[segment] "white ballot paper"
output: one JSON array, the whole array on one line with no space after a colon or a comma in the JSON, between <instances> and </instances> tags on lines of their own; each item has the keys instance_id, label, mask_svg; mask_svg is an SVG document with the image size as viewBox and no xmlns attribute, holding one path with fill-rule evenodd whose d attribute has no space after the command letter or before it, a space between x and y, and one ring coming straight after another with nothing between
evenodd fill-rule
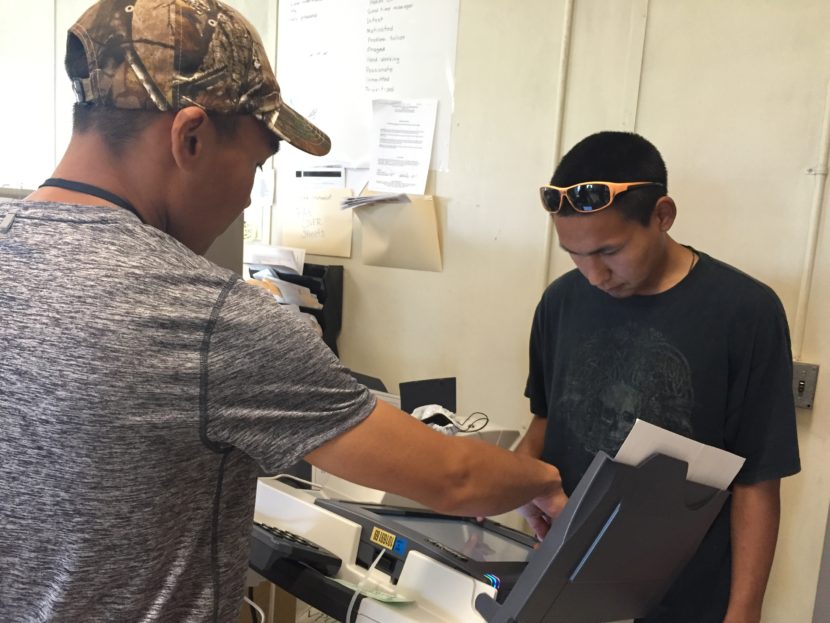
<instances>
[{"instance_id":1,"label":"white ballot paper","mask_svg":"<svg viewBox=\"0 0 830 623\"><path fill-rule=\"evenodd\" d=\"M305 249L258 244L245 244L243 254L243 262L248 265L274 267L301 275L303 271L306 253Z\"/></svg>"},{"instance_id":2,"label":"white ballot paper","mask_svg":"<svg viewBox=\"0 0 830 623\"><path fill-rule=\"evenodd\" d=\"M420 100L373 100L372 151L369 185L369 190L421 195L425 193L427 179L433 144L437 111L437 100L424 99Z\"/></svg>"},{"instance_id":3,"label":"white ballot paper","mask_svg":"<svg viewBox=\"0 0 830 623\"><path fill-rule=\"evenodd\" d=\"M687 480L724 490L730 485L744 463L744 458L724 450L707 445L677 434L641 420L637 419L632 429L614 459L625 464L636 466L652 455L659 453L688 462Z\"/></svg>"},{"instance_id":4,"label":"white ballot paper","mask_svg":"<svg viewBox=\"0 0 830 623\"><path fill-rule=\"evenodd\" d=\"M355 197L347 197L341 203L341 209L353 209L377 203L412 203L410 198L407 194L393 193L383 193L379 194L365 195Z\"/></svg>"}]
</instances>

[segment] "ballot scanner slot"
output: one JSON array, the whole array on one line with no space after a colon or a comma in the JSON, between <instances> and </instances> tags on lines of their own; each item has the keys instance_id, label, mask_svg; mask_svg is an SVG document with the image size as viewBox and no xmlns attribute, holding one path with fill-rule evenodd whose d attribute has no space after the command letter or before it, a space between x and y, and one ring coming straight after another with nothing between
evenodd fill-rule
<instances>
[{"instance_id":1,"label":"ballot scanner slot","mask_svg":"<svg viewBox=\"0 0 830 623\"><path fill-rule=\"evenodd\" d=\"M532 552L535 540L530 536L489 520L480 523L474 519L444 515L427 510L332 500L319 498L314 503L360 525L361 531L356 563L363 568L368 568L377 561L374 567L388 575L392 584L397 583L409 552L417 551L496 588L498 601L504 599L525 567Z\"/></svg>"},{"instance_id":2,"label":"ballot scanner slot","mask_svg":"<svg viewBox=\"0 0 830 623\"><path fill-rule=\"evenodd\" d=\"M396 558L384 556L377 560L381 552L386 552L385 548L372 546L365 543L359 543L356 560L356 565L364 569L369 569L376 560L375 569L390 576L392 584L396 584L401 572L404 561Z\"/></svg>"}]
</instances>

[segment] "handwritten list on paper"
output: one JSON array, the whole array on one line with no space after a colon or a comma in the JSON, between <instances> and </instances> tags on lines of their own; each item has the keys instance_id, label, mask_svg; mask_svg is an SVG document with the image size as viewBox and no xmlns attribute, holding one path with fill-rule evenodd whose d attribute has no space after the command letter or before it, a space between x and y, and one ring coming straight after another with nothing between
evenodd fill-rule
<instances>
[{"instance_id":1,"label":"handwritten list on paper","mask_svg":"<svg viewBox=\"0 0 830 623\"><path fill-rule=\"evenodd\" d=\"M432 161L433 168L445 171L449 154L459 0L281 0L279 4L278 63L277 74L286 102L320 126L332 139L332 151L326 161L352 168L369 166L371 127L371 102L375 99L434 99L439 102Z\"/></svg>"},{"instance_id":2,"label":"handwritten list on paper","mask_svg":"<svg viewBox=\"0 0 830 623\"><path fill-rule=\"evenodd\" d=\"M406 23L411 20L414 3L403 0L369 0L367 11L367 20L366 91L371 94L391 94L395 92L395 86L400 80L401 58L408 52L405 48L408 38Z\"/></svg>"},{"instance_id":3,"label":"handwritten list on paper","mask_svg":"<svg viewBox=\"0 0 830 623\"><path fill-rule=\"evenodd\" d=\"M287 2L287 12L289 19L293 22L311 19L315 19L319 16L319 12L321 8L325 10L327 4L331 4L330 0L295 0Z\"/></svg>"}]
</instances>

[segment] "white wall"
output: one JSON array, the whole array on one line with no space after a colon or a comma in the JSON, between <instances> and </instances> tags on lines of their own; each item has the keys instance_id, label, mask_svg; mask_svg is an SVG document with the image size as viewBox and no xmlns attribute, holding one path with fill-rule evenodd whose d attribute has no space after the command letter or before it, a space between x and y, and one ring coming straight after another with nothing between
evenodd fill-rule
<instances>
[{"instance_id":1,"label":"white wall","mask_svg":"<svg viewBox=\"0 0 830 623\"><path fill-rule=\"evenodd\" d=\"M827 27L830 22L830 4L824 0L574 0L562 129L557 129L561 47L568 0L461 0L454 114L449 171L432 177L429 189L438 197L445 268L441 274L363 266L359 260L347 260L344 319L340 345L343 361L355 370L380 377L393 389L399 381L450 375L459 377L459 412L484 411L499 423L525 423L529 414L522 394L527 367L527 338L532 312L545 282L570 268L570 260L547 241L548 221L538 204L536 187L548 179L558 156L586 134L601 129L635 129L659 146L669 166L670 189L680 208L675 237L738 266L770 284L780 294L793 327L804 317L803 360L823 365L814 410L798 413L804 473L785 481L782 532L764 615L765 623L810 621L830 492L827 474L830 452L830 408L827 372L830 367L830 334L821 321L830 311L830 293L820 286L830 281L830 234L826 220L820 221L810 304L799 311L798 301L811 232L810 208L817 177L806 172L820 162L820 138L830 67ZM71 94L61 69L65 28L87 0L0 0L0 74L4 79L0 121L5 150L0 150L0 182L36 181L48 175L67 138ZM275 17L276 0L250 5L269 25ZM10 97L25 85L48 94L21 102ZM273 42L276 28L262 34Z\"/></svg>"},{"instance_id":2,"label":"white wall","mask_svg":"<svg viewBox=\"0 0 830 623\"><path fill-rule=\"evenodd\" d=\"M549 176L553 163L552 146L557 46L550 47L562 29L561 3L538 0L522 2L522 11L511 10L511 3L461 2L454 120L448 173L435 175L432 185L438 199L445 271L433 273L365 266L358 260L347 263L343 330L339 341L344 361L356 370L382 378L392 390L402 381L444 376L458 376L460 412L485 411L496 420L514 422L528 413L521 396L526 373L527 330L544 276L543 256L545 217L538 203L538 184ZM514 42L509 48L495 42Z\"/></svg>"},{"instance_id":3,"label":"white wall","mask_svg":"<svg viewBox=\"0 0 830 623\"><path fill-rule=\"evenodd\" d=\"M3 87L0 93L0 137L3 147L0 151L0 186L31 188L42 180L42 173L51 173L54 163L55 121L53 43L54 19L53 0L31 0L21 3L10 0L0 0L0 75Z\"/></svg>"}]
</instances>

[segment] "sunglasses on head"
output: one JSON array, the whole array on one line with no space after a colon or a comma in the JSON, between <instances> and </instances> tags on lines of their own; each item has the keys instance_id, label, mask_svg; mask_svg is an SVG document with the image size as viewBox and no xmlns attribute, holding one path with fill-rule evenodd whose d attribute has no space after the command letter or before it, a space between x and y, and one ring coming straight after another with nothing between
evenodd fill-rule
<instances>
[{"instance_id":1,"label":"sunglasses on head","mask_svg":"<svg viewBox=\"0 0 830 623\"><path fill-rule=\"evenodd\" d=\"M613 202L616 196L634 188L650 186L664 186L663 184L654 182L628 182L624 183L597 181L592 181L573 185L568 187L560 187L548 185L540 187L540 194L543 207L551 214L556 214L561 210L565 197L576 212L585 213L593 213L609 207Z\"/></svg>"}]
</instances>

